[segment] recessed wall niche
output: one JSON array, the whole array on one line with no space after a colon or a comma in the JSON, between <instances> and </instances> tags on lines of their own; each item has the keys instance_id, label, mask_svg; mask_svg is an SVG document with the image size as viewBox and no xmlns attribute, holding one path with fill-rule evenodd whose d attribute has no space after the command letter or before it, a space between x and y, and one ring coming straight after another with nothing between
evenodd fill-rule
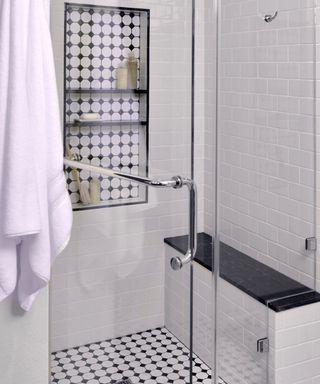
<instances>
[{"instance_id":1,"label":"recessed wall niche","mask_svg":"<svg viewBox=\"0 0 320 384\"><path fill-rule=\"evenodd\" d=\"M65 8L65 34L64 131L66 156L92 165L115 169L128 173L144 176L148 174L149 76L149 9L120 8L66 3ZM83 170L78 170L66 169L68 187L74 210L80 210L101 207L142 203L147 202L147 188L132 182L103 176Z\"/></svg>"}]
</instances>

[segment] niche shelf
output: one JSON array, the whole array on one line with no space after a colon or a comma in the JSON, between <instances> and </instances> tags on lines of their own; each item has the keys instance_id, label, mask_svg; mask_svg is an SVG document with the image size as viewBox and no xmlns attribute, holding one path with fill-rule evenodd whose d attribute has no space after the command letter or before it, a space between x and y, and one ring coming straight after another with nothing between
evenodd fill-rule
<instances>
[{"instance_id":1,"label":"niche shelf","mask_svg":"<svg viewBox=\"0 0 320 384\"><path fill-rule=\"evenodd\" d=\"M146 9L125 8L65 3L65 69L64 92L64 132L65 152L67 156L69 151L82 161L97 166L107 167L142 176L147 176L148 172L149 93L149 57L150 11ZM94 208L143 203L147 202L147 188L132 182L95 175L83 170L79 171L80 181L85 188L89 188L92 178L98 178L100 185L100 203L84 205L81 201L77 183L70 169L66 169L68 187L74 210L81 210ZM137 88L117 89L117 69L119 65L125 63L129 53L134 55L137 61ZM81 116L86 113L94 113L100 116L100 120L81 120Z\"/></svg>"},{"instance_id":2,"label":"niche shelf","mask_svg":"<svg viewBox=\"0 0 320 384\"><path fill-rule=\"evenodd\" d=\"M113 120L114 121L109 120L103 121L105 120L99 120L89 121L91 120L84 121L76 120L70 123L66 123L66 127L77 126L81 127L81 126L85 127L89 127L94 126L94 127L99 126L137 126L141 125L143 126L147 125L147 121L136 121L132 120L124 121L126 120L121 121Z\"/></svg>"},{"instance_id":3,"label":"niche shelf","mask_svg":"<svg viewBox=\"0 0 320 384\"><path fill-rule=\"evenodd\" d=\"M78 89L67 89L66 91L70 93L76 93L80 94L84 93L99 94L146 94L149 92L147 90L141 89L92 89L80 88Z\"/></svg>"}]
</instances>

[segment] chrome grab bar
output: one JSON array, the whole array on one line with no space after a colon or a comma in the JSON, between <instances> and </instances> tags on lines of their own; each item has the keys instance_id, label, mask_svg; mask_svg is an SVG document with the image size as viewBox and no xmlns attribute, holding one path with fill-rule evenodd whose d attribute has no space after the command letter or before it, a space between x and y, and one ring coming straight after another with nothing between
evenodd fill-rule
<instances>
[{"instance_id":1,"label":"chrome grab bar","mask_svg":"<svg viewBox=\"0 0 320 384\"><path fill-rule=\"evenodd\" d=\"M158 188L167 188L180 189L184 187L187 187L189 191L189 225L188 248L186 254L181 257L173 257L170 262L171 267L175 270L179 270L186 264L192 261L195 255L197 248L197 190L195 182L191 179L183 178L179 176L175 176L168 180L153 179L126 173L108 168L104 168L65 158L64 159L64 165L72 168L85 170L109 177L114 177L131 181L147 186Z\"/></svg>"}]
</instances>

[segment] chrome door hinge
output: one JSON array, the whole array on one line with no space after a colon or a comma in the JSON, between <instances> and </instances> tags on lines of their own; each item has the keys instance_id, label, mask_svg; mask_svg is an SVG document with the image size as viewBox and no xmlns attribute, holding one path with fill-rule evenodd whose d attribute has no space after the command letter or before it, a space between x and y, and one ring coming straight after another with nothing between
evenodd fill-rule
<instances>
[{"instance_id":1,"label":"chrome door hinge","mask_svg":"<svg viewBox=\"0 0 320 384\"><path fill-rule=\"evenodd\" d=\"M317 249L317 239L314 237L309 237L311 238L306 238L305 243L305 247L307 251L316 251Z\"/></svg>"},{"instance_id":2,"label":"chrome door hinge","mask_svg":"<svg viewBox=\"0 0 320 384\"><path fill-rule=\"evenodd\" d=\"M266 338L264 338L257 340L257 352L260 353L268 353L269 351L269 340L266 336Z\"/></svg>"}]
</instances>

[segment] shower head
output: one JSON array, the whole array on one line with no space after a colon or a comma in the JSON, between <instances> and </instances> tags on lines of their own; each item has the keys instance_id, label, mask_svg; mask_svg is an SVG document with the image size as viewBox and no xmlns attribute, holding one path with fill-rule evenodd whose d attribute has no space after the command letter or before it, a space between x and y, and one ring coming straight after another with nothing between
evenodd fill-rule
<instances>
[{"instance_id":1,"label":"shower head","mask_svg":"<svg viewBox=\"0 0 320 384\"><path fill-rule=\"evenodd\" d=\"M274 15L270 15L268 14L264 16L264 18L265 22L270 23L274 20L275 20L278 15L278 11L276 11Z\"/></svg>"}]
</instances>

